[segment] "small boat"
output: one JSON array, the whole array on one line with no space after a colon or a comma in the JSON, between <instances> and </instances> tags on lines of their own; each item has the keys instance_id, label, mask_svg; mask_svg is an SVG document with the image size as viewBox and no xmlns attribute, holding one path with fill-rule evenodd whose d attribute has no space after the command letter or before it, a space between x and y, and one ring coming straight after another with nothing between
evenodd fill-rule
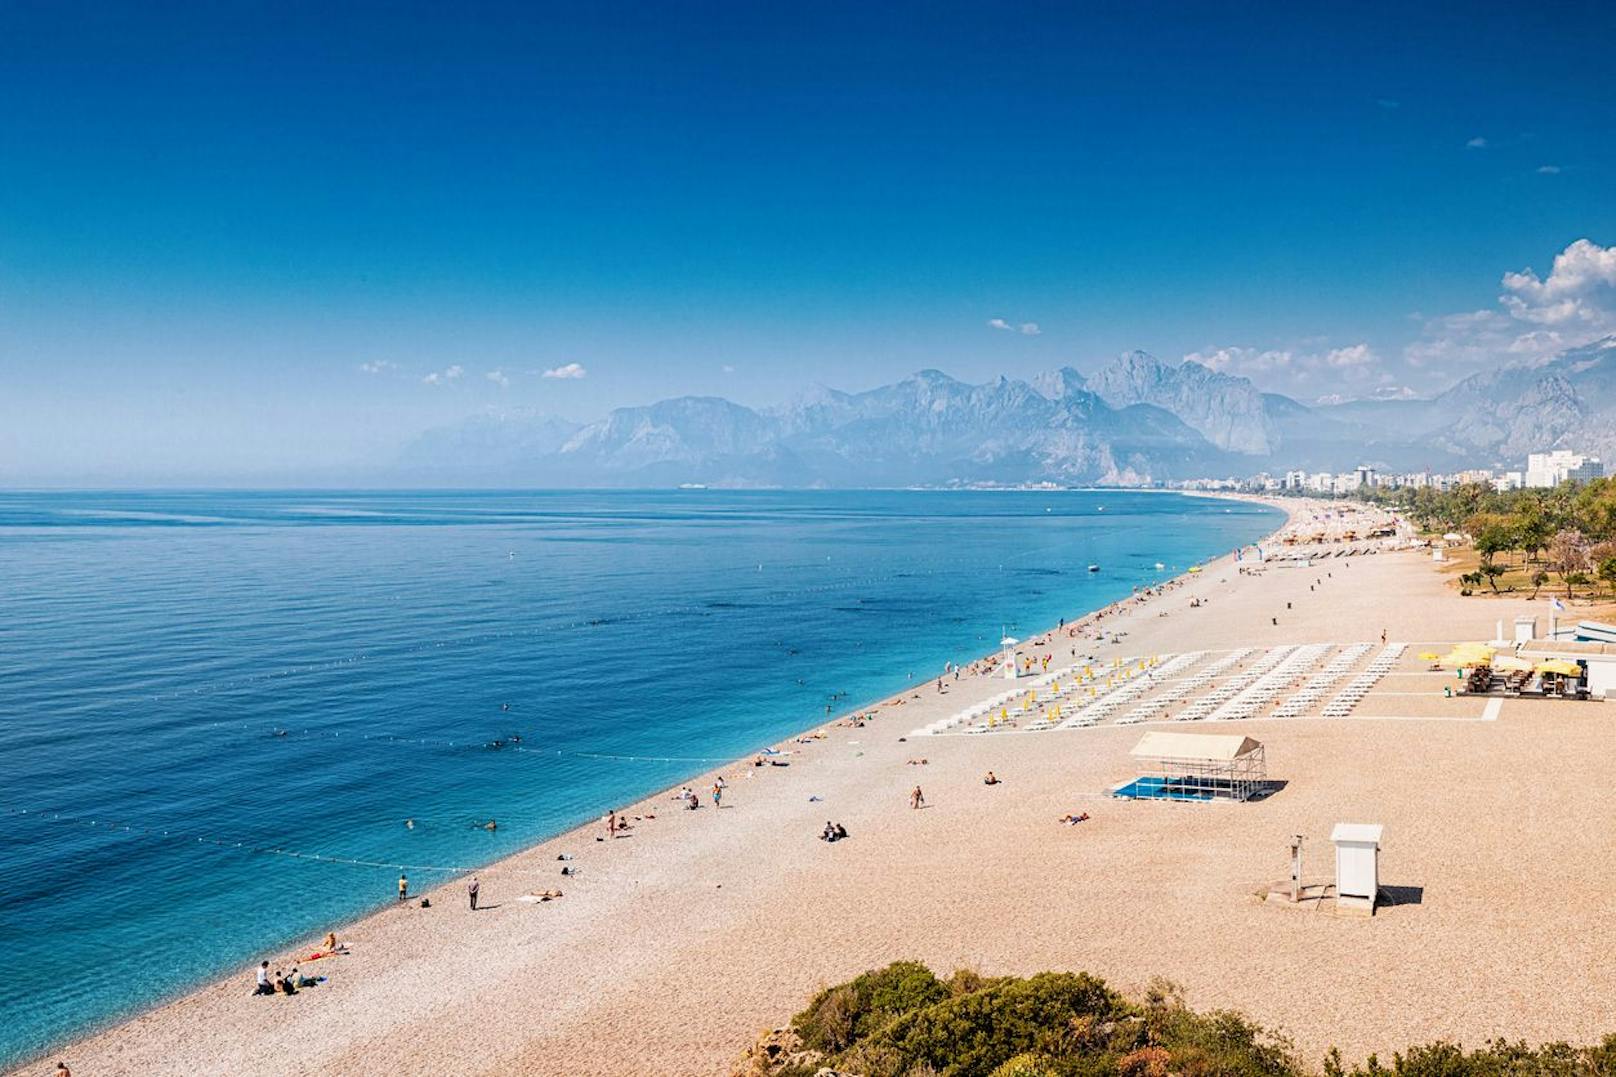
<instances>
[{"instance_id":1,"label":"small boat","mask_svg":"<svg viewBox=\"0 0 1616 1077\"><path fill-rule=\"evenodd\" d=\"M1088 572L1092 573L1096 573L1100 571L1100 566L1097 564L1089 564L1087 567Z\"/></svg>"},{"instance_id":2,"label":"small boat","mask_svg":"<svg viewBox=\"0 0 1616 1077\"><path fill-rule=\"evenodd\" d=\"M1160 562L1156 562L1153 567L1157 570L1164 570L1166 567L1164 563Z\"/></svg>"}]
</instances>

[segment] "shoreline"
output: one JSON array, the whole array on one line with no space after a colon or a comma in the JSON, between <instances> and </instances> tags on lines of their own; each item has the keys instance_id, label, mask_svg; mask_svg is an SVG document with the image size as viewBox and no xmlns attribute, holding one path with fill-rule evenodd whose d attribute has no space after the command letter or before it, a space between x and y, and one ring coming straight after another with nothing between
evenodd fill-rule
<instances>
[{"instance_id":1,"label":"shoreline","mask_svg":"<svg viewBox=\"0 0 1616 1077\"><path fill-rule=\"evenodd\" d=\"M1598 1000L1616 995L1616 974L1592 958L1616 940L1595 899L1612 872L1569 886L1588 865L1616 861L1616 838L1562 825L1601 810L1602 707L1448 696L1417 653L1486 632L1511 602L1489 603L1484 626L1419 553L1395 541L1345 542L1389 517L1380 510L1286 499L1279 534L1302 544L1231 573L1232 551L1209 559L1150 598L1123 597L1066 626L1106 638L1035 635L1037 655L1074 643L1102 669L1120 656L1203 656L1155 688L1242 682L1294 650L1290 684L1329 655L1373 657L1386 637L1409 653L1349 719L1260 713L1173 727L1182 712L1046 733L1024 719L986 735L909 736L999 695L1006 677L965 675L940 695L926 682L773 741L796 751L786 768L751 768L744 757L684 780L697 791L720 772L730 779L721 808L681 812L664 788L621 808L637 826L608 843L602 822L575 827L479 868L482 902L471 912L457 877L427 889L433 908L385 907L342 928L353 954L316 965L332 981L293 999L249 999L250 980L225 977L50 1054L93 1073L237 1071L600 1075L725 1074L762 1030L781 1026L819 990L898 959L995 976L1085 971L1134 996L1158 976L1175 981L1195 1009L1232 1009L1288 1037L1312 1072L1332 1046L1349 1062L1441 1039L1597 1042L1613 1023ZM1247 805L1193 806L1112 800L1104 791L1141 772L1129 749L1161 721L1183 733L1246 734L1264 741L1279 793ZM1262 902L1258 895L1284 872L1283 846L1292 834L1309 835L1308 885L1327 879L1329 829L1342 820L1385 823L1381 881L1403 895L1368 921ZM1566 926L1590 945L1566 949L1551 932L1517 930L1525 917ZM1459 784L1431 780L1432 757L1477 777ZM829 844L814 839L826 818L846 826L851 840ZM1533 798L1488 828L1500 795ZM563 899L524 906L520 894L559 884ZM1055 822L1076 809L1093 817L1075 829ZM926 810L910 811L908 792L923 783ZM1572 996L1552 988L1570 979L1589 988ZM561 880L561 853L584 873ZM1505 955L1478 972L1477 950Z\"/></svg>"},{"instance_id":2,"label":"shoreline","mask_svg":"<svg viewBox=\"0 0 1616 1077\"><path fill-rule=\"evenodd\" d=\"M656 813L656 807L682 787L707 788L718 776L751 766L748 760L772 749L791 757L804 739L825 734L861 714L877 712L898 704L931 680L927 679L787 734L712 767L687 775L615 809L626 817ZM8 1064L7 1073L22 1071L105 1035L194 996L252 977L257 965L250 961L189 985L182 990L92 1027L70 1039ZM412 888L409 904L428 897L435 908L471 875L497 875L513 871L516 862L530 857L543 846L570 841L584 842L603 826L603 817L571 826L535 839L484 864L460 870L418 892ZM1257 495L1116 488L1100 488L1075 492L1161 493L1218 500L1241 501L1276 509L1283 513L1275 528L1246 545L1260 544L1283 532L1298 515L1299 505L1288 505ZM369 910L330 928L343 940L372 922L397 914L399 904L380 902ZM1141 593L1136 592L1065 620L1067 627L1119 613ZM299 955L315 949L324 932L293 938L276 950ZM1143 590L1163 592L1195 579L1188 568ZM1031 640L1052 636L1060 627L1055 625L1040 628L1019 645L1018 652ZM1195 563L1207 569L1233 559L1232 551ZM969 659L968 667L999 658L1001 651L993 649ZM980 675L991 681L1006 680L995 665L991 673ZM271 965L297 964L296 960L271 957Z\"/></svg>"}]
</instances>

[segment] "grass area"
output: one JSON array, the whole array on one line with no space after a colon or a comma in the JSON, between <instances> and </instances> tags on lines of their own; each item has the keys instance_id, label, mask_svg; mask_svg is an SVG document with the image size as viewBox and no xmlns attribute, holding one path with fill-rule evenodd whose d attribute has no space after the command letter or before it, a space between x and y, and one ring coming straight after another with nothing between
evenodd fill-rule
<instances>
[{"instance_id":1,"label":"grass area","mask_svg":"<svg viewBox=\"0 0 1616 1077\"><path fill-rule=\"evenodd\" d=\"M1528 561L1524 554L1498 555L1493 562L1507 570L1490 583L1485 581L1478 585L1462 583L1461 576L1479 571L1481 560L1474 548L1467 546L1446 549L1444 562L1434 565L1455 591L1469 587L1477 598L1494 597L1494 582L1498 597L1531 597L1535 591L1541 601L1553 596L1569 602L1579 616L1603 620L1616 613L1616 596L1598 583L1574 587L1569 601L1565 583L1541 561ZM1547 571L1549 578L1540 588L1533 584L1533 574Z\"/></svg>"}]
</instances>

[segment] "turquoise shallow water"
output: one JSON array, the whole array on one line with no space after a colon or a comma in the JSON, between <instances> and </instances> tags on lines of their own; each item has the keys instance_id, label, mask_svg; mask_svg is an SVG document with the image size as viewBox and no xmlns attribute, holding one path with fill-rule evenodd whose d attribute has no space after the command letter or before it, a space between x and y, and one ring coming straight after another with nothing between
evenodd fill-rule
<instances>
[{"instance_id":1,"label":"turquoise shallow water","mask_svg":"<svg viewBox=\"0 0 1616 1077\"><path fill-rule=\"evenodd\" d=\"M255 846L382 864L481 864L706 768L701 758L731 758L840 712L992 649L1002 629L1025 633L1083 612L1273 530L1281 516L1271 509L1155 493L673 492L0 494L0 968L0 1061L15 1061L390 900L397 869L251 852ZM486 747L516 733L523 751ZM423 886L444 876L412 870ZM492 815L495 834L471 825Z\"/></svg>"}]
</instances>

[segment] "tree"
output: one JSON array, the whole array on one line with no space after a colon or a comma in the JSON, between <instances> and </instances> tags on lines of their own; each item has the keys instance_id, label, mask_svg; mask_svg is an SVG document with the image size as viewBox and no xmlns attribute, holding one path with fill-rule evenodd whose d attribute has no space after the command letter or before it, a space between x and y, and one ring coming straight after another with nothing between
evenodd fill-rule
<instances>
[{"instance_id":1,"label":"tree","mask_svg":"<svg viewBox=\"0 0 1616 1077\"><path fill-rule=\"evenodd\" d=\"M1531 598L1535 601L1541 588L1550 578L1549 573L1540 568L1532 573L1531 580L1533 587Z\"/></svg>"},{"instance_id":2,"label":"tree","mask_svg":"<svg viewBox=\"0 0 1616 1077\"><path fill-rule=\"evenodd\" d=\"M1616 554L1607 554L1602 556L1594 556L1593 561L1597 578L1604 583L1616 595Z\"/></svg>"},{"instance_id":3,"label":"tree","mask_svg":"<svg viewBox=\"0 0 1616 1077\"><path fill-rule=\"evenodd\" d=\"M1571 597L1574 584L1572 577L1583 576L1590 567L1587 542L1581 531L1574 529L1564 529L1555 534L1548 547L1550 567L1560 576L1567 589L1567 598Z\"/></svg>"},{"instance_id":4,"label":"tree","mask_svg":"<svg viewBox=\"0 0 1616 1077\"><path fill-rule=\"evenodd\" d=\"M1500 513L1484 512L1475 514L1466 521L1465 527L1480 558L1482 571L1491 579L1498 574L1490 571L1498 554L1518 546L1518 530L1515 517Z\"/></svg>"},{"instance_id":5,"label":"tree","mask_svg":"<svg viewBox=\"0 0 1616 1077\"><path fill-rule=\"evenodd\" d=\"M1544 512L1541 505L1535 499L1524 499L1515 516L1515 526L1517 540L1529 559L1535 559L1537 553L1546 547L1555 531L1554 524Z\"/></svg>"},{"instance_id":6,"label":"tree","mask_svg":"<svg viewBox=\"0 0 1616 1077\"><path fill-rule=\"evenodd\" d=\"M1479 571L1481 576L1485 577L1493 592L1498 593L1497 577L1505 574L1507 570L1504 566L1494 563L1489 563L1481 565Z\"/></svg>"}]
</instances>

